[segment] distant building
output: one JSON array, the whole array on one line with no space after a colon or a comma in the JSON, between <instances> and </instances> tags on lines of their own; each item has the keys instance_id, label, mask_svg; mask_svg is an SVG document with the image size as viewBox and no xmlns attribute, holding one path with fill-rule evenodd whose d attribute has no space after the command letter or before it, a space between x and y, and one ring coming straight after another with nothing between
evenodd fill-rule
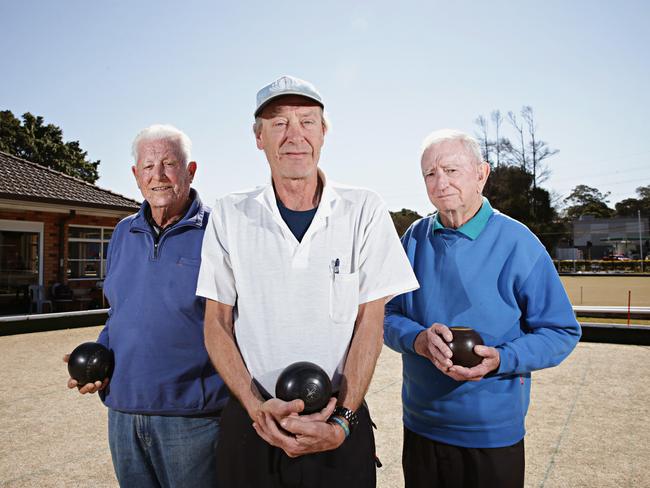
<instances>
[{"instance_id":1,"label":"distant building","mask_svg":"<svg viewBox=\"0 0 650 488\"><path fill-rule=\"evenodd\" d=\"M138 210L138 202L88 183L5 153L0 152L0 315L23 314L30 311L67 310L100 306L103 302L101 287L105 272L105 259L108 241L117 222Z\"/></svg>"},{"instance_id":2,"label":"distant building","mask_svg":"<svg viewBox=\"0 0 650 488\"><path fill-rule=\"evenodd\" d=\"M572 222L573 245L582 252L584 259L598 260L611 256L617 256L635 259L640 259L640 247L643 246L643 257L649 254L649 229L647 216L640 219L636 218L616 218L606 219L589 216L583 216Z\"/></svg>"}]
</instances>

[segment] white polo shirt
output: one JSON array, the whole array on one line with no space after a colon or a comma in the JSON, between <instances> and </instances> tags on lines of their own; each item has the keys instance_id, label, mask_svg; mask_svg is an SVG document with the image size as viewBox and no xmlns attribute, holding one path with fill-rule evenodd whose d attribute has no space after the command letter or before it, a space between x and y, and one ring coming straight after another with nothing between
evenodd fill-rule
<instances>
[{"instance_id":1,"label":"white polo shirt","mask_svg":"<svg viewBox=\"0 0 650 488\"><path fill-rule=\"evenodd\" d=\"M250 375L273 397L277 378L286 366L297 361L308 361L318 364L329 374L337 390L354 327L359 305L382 297L391 298L419 287L399 240L386 206L377 194L368 190L326 182L316 215L300 243L280 216L272 184L249 191L233 193L217 200L204 236L197 295L234 306L234 328L237 344Z\"/></svg>"}]
</instances>

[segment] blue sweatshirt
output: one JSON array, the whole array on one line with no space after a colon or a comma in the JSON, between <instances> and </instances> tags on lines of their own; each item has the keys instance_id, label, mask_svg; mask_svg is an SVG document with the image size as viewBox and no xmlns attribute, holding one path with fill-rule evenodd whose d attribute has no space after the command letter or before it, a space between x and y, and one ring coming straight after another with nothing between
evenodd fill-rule
<instances>
[{"instance_id":1,"label":"blue sweatshirt","mask_svg":"<svg viewBox=\"0 0 650 488\"><path fill-rule=\"evenodd\" d=\"M226 388L212 365L205 348L203 328L205 300L195 294L201 258L201 245L210 210L203 206L196 192L192 189L193 202L182 219L163 232L156 245L153 230L145 218L146 200L137 214L127 217L116 226L108 248L107 273L103 289L110 304L109 319L97 340L113 351L115 359L115 369L109 385L102 398L109 408L130 413L185 416L209 414L219 411L225 402Z\"/></svg>"},{"instance_id":2,"label":"blue sweatshirt","mask_svg":"<svg viewBox=\"0 0 650 488\"><path fill-rule=\"evenodd\" d=\"M420 284L420 289L396 297L387 305L384 337L387 345L403 355L403 422L408 429L432 440L463 447L485 448L509 446L518 442L525 434L524 419L529 405L531 372L559 364L574 348L581 334L570 303L549 255L536 237L522 224L492 209L486 198L482 208L469 222L456 230L443 227L436 214L416 221L403 236L402 242ZM500 354L500 368L477 382L458 382L443 374L427 359L415 353L413 346L416 336L435 322L451 326L469 326L478 331L487 346L496 347Z\"/></svg>"}]
</instances>

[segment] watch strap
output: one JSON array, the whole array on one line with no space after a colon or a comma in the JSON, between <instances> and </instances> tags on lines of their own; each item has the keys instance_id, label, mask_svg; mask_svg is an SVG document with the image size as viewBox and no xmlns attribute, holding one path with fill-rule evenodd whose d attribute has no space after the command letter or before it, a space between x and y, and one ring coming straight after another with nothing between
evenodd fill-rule
<instances>
[{"instance_id":1,"label":"watch strap","mask_svg":"<svg viewBox=\"0 0 650 488\"><path fill-rule=\"evenodd\" d=\"M342 406L337 406L334 410L332 416L338 416L343 418L347 421L351 431L355 428L358 423L358 417L356 412Z\"/></svg>"}]
</instances>

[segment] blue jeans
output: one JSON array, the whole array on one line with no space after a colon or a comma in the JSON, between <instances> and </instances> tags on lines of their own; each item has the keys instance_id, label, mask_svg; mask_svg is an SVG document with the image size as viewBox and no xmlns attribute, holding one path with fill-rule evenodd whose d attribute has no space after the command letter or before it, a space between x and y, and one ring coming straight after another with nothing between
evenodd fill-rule
<instances>
[{"instance_id":1,"label":"blue jeans","mask_svg":"<svg viewBox=\"0 0 650 488\"><path fill-rule=\"evenodd\" d=\"M109 442L112 459L117 478L122 488L199 487L216 488L216 450L219 432L220 417L171 417L130 414L108 409L108 426Z\"/></svg>"}]
</instances>

